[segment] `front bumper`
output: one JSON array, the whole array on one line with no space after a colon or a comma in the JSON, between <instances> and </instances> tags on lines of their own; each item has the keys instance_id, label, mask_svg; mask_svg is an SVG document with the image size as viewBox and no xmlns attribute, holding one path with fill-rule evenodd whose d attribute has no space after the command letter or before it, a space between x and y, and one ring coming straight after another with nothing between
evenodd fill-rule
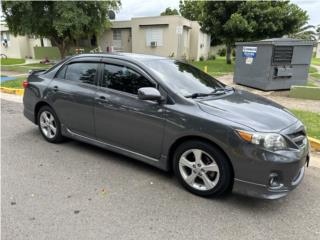
<instances>
[{"instance_id":1,"label":"front bumper","mask_svg":"<svg viewBox=\"0 0 320 240\"><path fill-rule=\"evenodd\" d=\"M253 197L267 199L277 199L286 196L289 192L297 187L301 182L304 176L305 170L305 166L304 166L299 170L298 174L292 181L289 185L281 185L277 188L273 188L267 185L260 184L246 181L238 179L235 179L233 187L233 192Z\"/></svg>"},{"instance_id":2,"label":"front bumper","mask_svg":"<svg viewBox=\"0 0 320 240\"><path fill-rule=\"evenodd\" d=\"M239 161L232 161L234 165L235 175L233 188L233 192L259 198L270 199L275 199L286 196L289 192L297 187L303 179L305 172L305 166L309 161L309 144L307 138L305 138L300 146L295 149L293 148L286 150L273 152L263 149L257 148L251 144L242 143L235 157ZM282 131L282 135L286 136L290 133L302 129L303 125L299 122Z\"/></svg>"}]
</instances>

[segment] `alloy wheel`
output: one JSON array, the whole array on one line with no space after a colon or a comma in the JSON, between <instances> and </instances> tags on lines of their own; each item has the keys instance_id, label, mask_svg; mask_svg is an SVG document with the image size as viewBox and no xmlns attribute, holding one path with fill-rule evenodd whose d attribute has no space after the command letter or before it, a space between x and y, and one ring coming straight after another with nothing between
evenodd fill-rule
<instances>
[{"instance_id":1,"label":"alloy wheel","mask_svg":"<svg viewBox=\"0 0 320 240\"><path fill-rule=\"evenodd\" d=\"M55 119L53 115L53 114L48 111L43 111L40 116L40 127L42 132L47 138L51 139L55 137L57 132L57 127Z\"/></svg>"},{"instance_id":2,"label":"alloy wheel","mask_svg":"<svg viewBox=\"0 0 320 240\"><path fill-rule=\"evenodd\" d=\"M212 189L216 186L218 182L220 177L220 173L219 168L213 157L204 151L199 149L191 149L184 152L181 156L179 160L179 170L182 177L187 184L191 187L198 190L207 191Z\"/></svg>"}]
</instances>

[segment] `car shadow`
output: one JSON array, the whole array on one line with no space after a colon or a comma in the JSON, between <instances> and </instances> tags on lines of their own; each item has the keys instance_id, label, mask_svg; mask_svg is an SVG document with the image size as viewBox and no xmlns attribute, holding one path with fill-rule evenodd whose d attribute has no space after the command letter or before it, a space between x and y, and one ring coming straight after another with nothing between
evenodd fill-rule
<instances>
[{"instance_id":1,"label":"car shadow","mask_svg":"<svg viewBox=\"0 0 320 240\"><path fill-rule=\"evenodd\" d=\"M130 169L131 172L136 171L140 173L155 177L159 181L164 182L168 182L176 187L181 191L186 192L186 191L178 182L175 178L172 171L167 172L137 160L131 158L105 149L92 145L75 140L67 139L62 145L72 148L77 151L81 151L85 150L89 155L95 156L104 160L105 161L111 162L114 164L119 164L125 169ZM245 211L255 211L256 213L268 211L276 211L280 208L289 201L285 198L273 200L267 200L249 197L229 192L222 196L214 198L206 198L197 196L189 193L191 198L199 199L199 201L209 201L213 204L229 205L229 207L233 209L237 209ZM33 129L28 133L32 135L39 138L39 141L45 141L37 129Z\"/></svg>"}]
</instances>

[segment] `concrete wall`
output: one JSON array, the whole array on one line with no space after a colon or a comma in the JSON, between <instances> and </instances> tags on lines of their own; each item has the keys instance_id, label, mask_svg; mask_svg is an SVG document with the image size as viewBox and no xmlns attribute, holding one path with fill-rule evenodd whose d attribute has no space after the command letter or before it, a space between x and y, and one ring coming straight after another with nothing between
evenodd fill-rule
<instances>
[{"instance_id":1,"label":"concrete wall","mask_svg":"<svg viewBox=\"0 0 320 240\"><path fill-rule=\"evenodd\" d=\"M7 26L2 24L1 25L1 32L5 32L10 34L9 35L8 46L6 47L5 48L1 42L1 53L7 55L8 58L24 58L28 57L29 58L33 58L35 57L34 48L36 46L41 46L41 43L39 38L31 38L27 36L14 36L13 34L9 33ZM47 39L44 39L44 46L47 47L51 46L51 42Z\"/></svg>"},{"instance_id":2,"label":"concrete wall","mask_svg":"<svg viewBox=\"0 0 320 240\"><path fill-rule=\"evenodd\" d=\"M160 17L155 17L132 18L132 52L139 53L155 55L167 57L172 55L175 57L180 58L184 55L183 47L183 43L182 34L177 34L177 26L183 26L182 29L190 27L190 22L184 18L179 16L164 16ZM148 28L158 28L162 29L163 33L163 46L151 47L147 46L146 37L146 32Z\"/></svg>"},{"instance_id":3,"label":"concrete wall","mask_svg":"<svg viewBox=\"0 0 320 240\"><path fill-rule=\"evenodd\" d=\"M223 44L219 45L210 47L209 54L210 55L217 55L219 50L226 48L226 45Z\"/></svg>"}]
</instances>

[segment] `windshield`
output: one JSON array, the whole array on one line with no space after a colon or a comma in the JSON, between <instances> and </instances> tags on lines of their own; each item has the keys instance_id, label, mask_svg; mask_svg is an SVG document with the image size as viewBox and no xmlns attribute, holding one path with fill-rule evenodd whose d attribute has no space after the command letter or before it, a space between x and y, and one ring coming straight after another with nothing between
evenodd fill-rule
<instances>
[{"instance_id":1,"label":"windshield","mask_svg":"<svg viewBox=\"0 0 320 240\"><path fill-rule=\"evenodd\" d=\"M196 93L205 94L209 94L219 88L224 88L224 85L218 81L214 78L195 67L189 64L174 60L155 60L153 61L148 61L144 62L160 79L168 84L171 88L185 96L191 95Z\"/></svg>"}]
</instances>

